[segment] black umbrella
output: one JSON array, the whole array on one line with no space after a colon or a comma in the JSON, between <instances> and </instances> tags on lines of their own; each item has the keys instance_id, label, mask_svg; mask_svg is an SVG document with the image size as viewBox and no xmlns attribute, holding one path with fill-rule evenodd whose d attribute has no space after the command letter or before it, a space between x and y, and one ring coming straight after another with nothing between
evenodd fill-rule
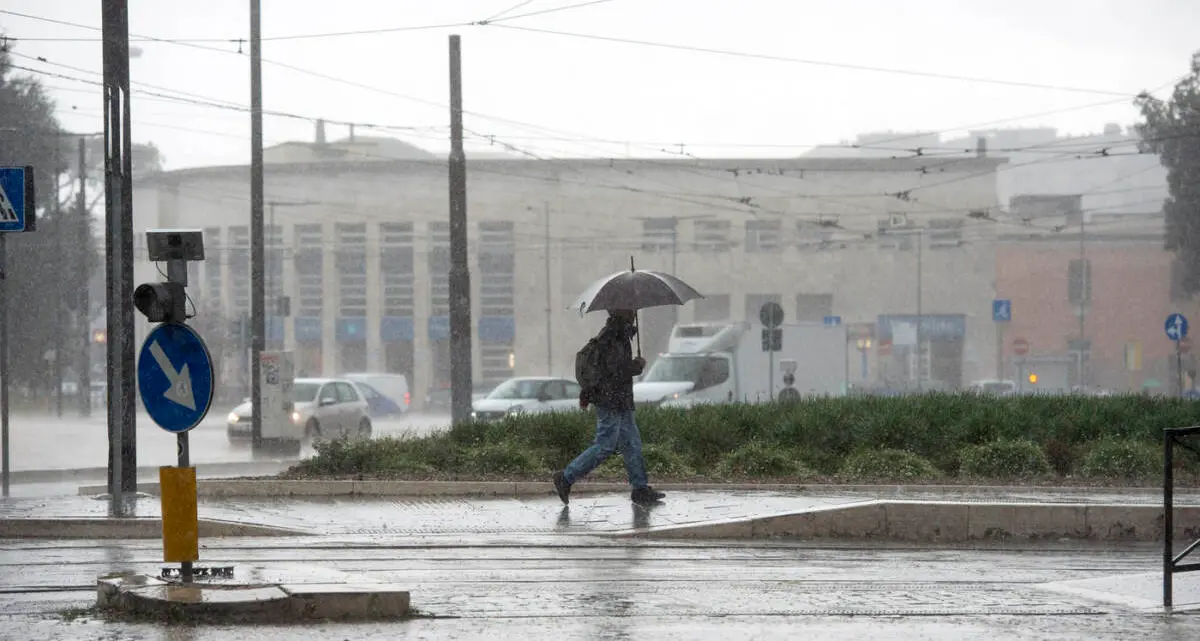
<instances>
[{"instance_id":1,"label":"black umbrella","mask_svg":"<svg viewBox=\"0 0 1200 641\"><path fill-rule=\"evenodd\" d=\"M630 270L617 272L594 282L578 298L572 308L578 310L581 316L585 313L603 310L639 310L644 308L671 305L681 305L704 296L682 280L672 275L655 271L635 269L632 256ZM638 354L641 355L640 332L638 338Z\"/></svg>"}]
</instances>

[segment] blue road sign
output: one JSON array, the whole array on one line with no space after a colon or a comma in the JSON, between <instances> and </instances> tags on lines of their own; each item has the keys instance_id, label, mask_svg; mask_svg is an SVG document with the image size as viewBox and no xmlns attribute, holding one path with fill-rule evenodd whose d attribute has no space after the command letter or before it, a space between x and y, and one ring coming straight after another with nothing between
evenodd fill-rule
<instances>
[{"instance_id":1,"label":"blue road sign","mask_svg":"<svg viewBox=\"0 0 1200 641\"><path fill-rule=\"evenodd\" d=\"M1008 299L997 299L993 301L993 318L994 322L1010 322L1012 319L1012 302Z\"/></svg>"},{"instance_id":2,"label":"blue road sign","mask_svg":"<svg viewBox=\"0 0 1200 641\"><path fill-rule=\"evenodd\" d=\"M829 327L836 327L841 325L842 320L840 316L824 316L824 324Z\"/></svg>"},{"instance_id":3,"label":"blue road sign","mask_svg":"<svg viewBox=\"0 0 1200 641\"><path fill-rule=\"evenodd\" d=\"M202 421L210 408L215 387L213 361L207 347L201 337L189 326L181 324L161 324L151 331L142 345L137 368L139 389L143 406L154 422L168 432L181 433L192 429Z\"/></svg>"},{"instance_id":4,"label":"blue road sign","mask_svg":"<svg viewBox=\"0 0 1200 641\"><path fill-rule=\"evenodd\" d=\"M32 231L35 207L34 190L34 173L32 167L0 167L0 232L17 232Z\"/></svg>"},{"instance_id":5,"label":"blue road sign","mask_svg":"<svg viewBox=\"0 0 1200 641\"><path fill-rule=\"evenodd\" d=\"M1189 325L1186 317L1179 313L1172 313L1167 318L1165 324L1165 331L1168 338L1173 341L1179 341L1188 336Z\"/></svg>"}]
</instances>

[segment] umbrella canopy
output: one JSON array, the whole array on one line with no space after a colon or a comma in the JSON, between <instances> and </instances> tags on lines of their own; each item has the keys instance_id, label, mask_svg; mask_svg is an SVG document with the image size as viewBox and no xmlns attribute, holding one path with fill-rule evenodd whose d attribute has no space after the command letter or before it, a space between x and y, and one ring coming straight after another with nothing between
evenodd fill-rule
<instances>
[{"instance_id":1,"label":"umbrella canopy","mask_svg":"<svg viewBox=\"0 0 1200 641\"><path fill-rule=\"evenodd\" d=\"M681 305L704 296L683 281L669 274L645 270L628 270L615 273L596 281L583 292L572 307L581 314L603 310L638 310L650 307L670 305Z\"/></svg>"}]
</instances>

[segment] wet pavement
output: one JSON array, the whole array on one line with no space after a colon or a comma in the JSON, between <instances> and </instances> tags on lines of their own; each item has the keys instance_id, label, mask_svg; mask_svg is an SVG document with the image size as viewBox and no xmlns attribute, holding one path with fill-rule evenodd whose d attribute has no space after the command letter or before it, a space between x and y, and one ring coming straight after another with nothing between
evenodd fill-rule
<instances>
[{"instance_id":1,"label":"wet pavement","mask_svg":"<svg viewBox=\"0 0 1200 641\"><path fill-rule=\"evenodd\" d=\"M797 493L763 492L675 492L663 504L650 508L635 507L624 493L574 497L568 510L553 496L525 499L450 498L446 499L397 498L259 499L250 498L200 499L198 512L201 518L269 525L321 535L347 535L391 538L422 534L563 534L600 533L765 516L866 501L866 498L815 497ZM61 496L10 499L0 502L0 518L68 518L109 516L110 502L95 497ZM162 511L158 497L144 495L135 502L129 516L158 517Z\"/></svg>"},{"instance_id":2,"label":"wet pavement","mask_svg":"<svg viewBox=\"0 0 1200 641\"><path fill-rule=\"evenodd\" d=\"M935 551L894 545L701 544L616 541L589 536L557 537L412 536L402 544L388 545L368 537L330 541L322 537L263 541L216 540L205 542L202 564L235 564L246 578L280 572L317 582L328 580L324 567L373 581L399 582L412 591L413 606L430 619L390 623L236 627L103 623L88 616L63 618L62 611L92 604L97 574L118 569L157 573L161 551L157 543L0 541L0 638L25 639L217 640L350 639L792 639L799 638L872 639L1129 640L1179 640L1200 638L1200 616L1148 614L1126 596L1104 598L1057 588L1070 581L1096 587L1133 583L1121 577L1140 577L1143 585L1161 558L1155 546L1050 545L1033 551L986 546ZM1200 577L1183 576L1181 591L1193 602L1200 601Z\"/></svg>"}]
</instances>

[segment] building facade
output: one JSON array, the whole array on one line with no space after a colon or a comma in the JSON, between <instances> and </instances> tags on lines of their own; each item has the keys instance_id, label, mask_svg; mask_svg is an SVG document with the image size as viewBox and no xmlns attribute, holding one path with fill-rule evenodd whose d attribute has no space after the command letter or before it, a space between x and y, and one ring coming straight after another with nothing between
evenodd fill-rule
<instances>
[{"instance_id":1,"label":"building facade","mask_svg":"<svg viewBox=\"0 0 1200 641\"><path fill-rule=\"evenodd\" d=\"M872 352L870 378L923 376L957 386L995 371L995 328L989 315L995 277L995 225L979 214L997 207L996 170L1005 159L980 157L930 164L926 159L749 159L703 160L485 159L468 161L468 210L475 379L488 385L513 375L571 375L575 350L603 323L597 313L581 318L571 303L592 280L630 266L675 272L707 296L685 307L647 310L643 315L643 345L649 357L665 348L670 327L677 321L753 320L763 301L780 301L789 320L823 321L827 316L868 327L890 344L886 357ZM367 370L406 373L417 405L427 390L449 384L449 241L446 163L420 154L372 154L359 142L333 153L339 143L295 143L268 152L265 178L268 311L268 344L295 350L298 372L311 375ZM204 229L208 260L193 269L190 292L199 312L218 328L229 328L221 365L224 386L245 387L247 364L236 329L250 308L248 167L187 168L141 179L134 192L139 280L154 280L156 267L145 261L143 230L177 227ZM915 315L923 315L921 347L912 342ZM274 305L287 296L289 309Z\"/></svg>"}]
</instances>

